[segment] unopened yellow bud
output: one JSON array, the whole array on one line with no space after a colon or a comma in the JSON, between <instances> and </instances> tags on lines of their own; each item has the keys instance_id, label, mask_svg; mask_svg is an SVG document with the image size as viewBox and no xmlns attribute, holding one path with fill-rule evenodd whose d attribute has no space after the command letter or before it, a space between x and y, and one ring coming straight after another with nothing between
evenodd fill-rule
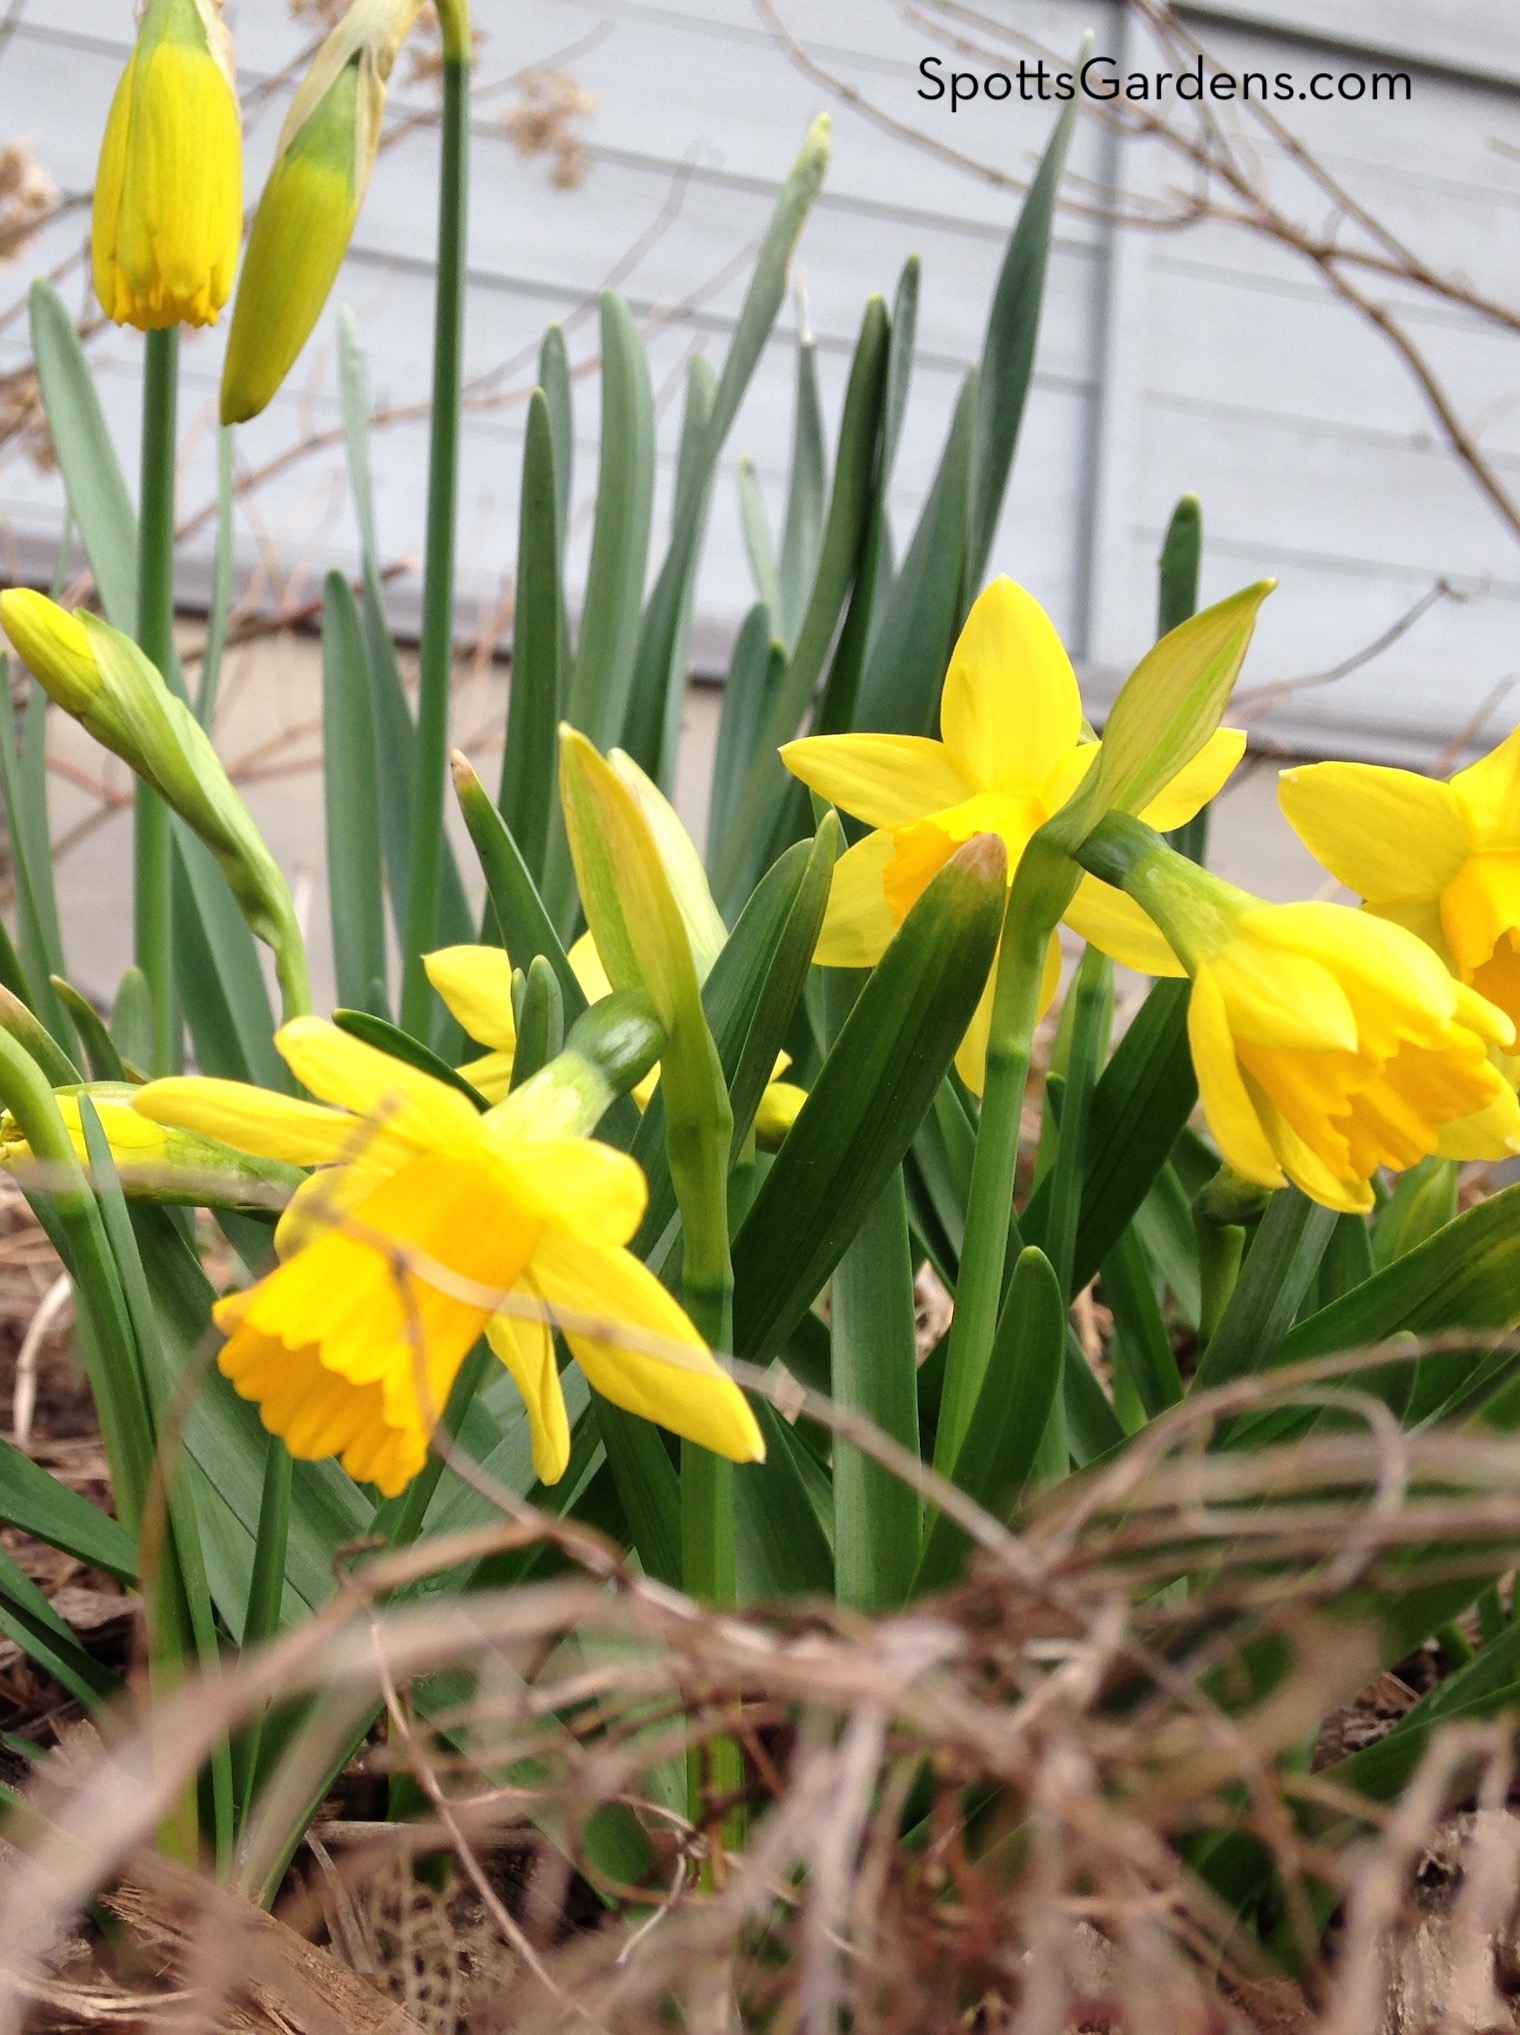
<instances>
[{"instance_id":1,"label":"unopened yellow bud","mask_svg":"<svg viewBox=\"0 0 1520 2035\"><path fill-rule=\"evenodd\" d=\"M320 49L289 110L251 231L234 314L221 387L221 418L229 425L255 416L269 403L302 350L329 296L363 202L378 149L388 81L397 54L420 10L421 0L356 0Z\"/></svg>"},{"instance_id":2,"label":"unopened yellow bud","mask_svg":"<svg viewBox=\"0 0 1520 2035\"><path fill-rule=\"evenodd\" d=\"M92 736L128 764L201 837L217 859L252 931L274 950L288 1017L310 1008L304 949L287 884L204 729L131 639L90 614L70 613L31 589L11 589L0 594L0 624L46 692Z\"/></svg>"},{"instance_id":3,"label":"unopened yellow bud","mask_svg":"<svg viewBox=\"0 0 1520 2035\"><path fill-rule=\"evenodd\" d=\"M135 49L117 88L104 133L93 205L92 256L96 292L108 318L143 329L213 324L232 291L242 224L241 133L230 37L221 19L220 0L148 0Z\"/></svg>"}]
</instances>

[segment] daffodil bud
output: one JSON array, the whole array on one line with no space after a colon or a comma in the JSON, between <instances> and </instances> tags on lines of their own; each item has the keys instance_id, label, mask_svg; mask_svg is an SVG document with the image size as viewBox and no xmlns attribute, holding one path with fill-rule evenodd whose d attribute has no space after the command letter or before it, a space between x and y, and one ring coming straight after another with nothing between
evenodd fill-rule
<instances>
[{"instance_id":1,"label":"daffodil bud","mask_svg":"<svg viewBox=\"0 0 1520 2035\"><path fill-rule=\"evenodd\" d=\"M221 418L226 425L254 417L269 403L302 350L331 291L364 200L379 145L389 77L400 48L420 12L421 0L355 0L318 52L289 109L253 224L234 313L221 386Z\"/></svg>"},{"instance_id":2,"label":"daffodil bud","mask_svg":"<svg viewBox=\"0 0 1520 2035\"><path fill-rule=\"evenodd\" d=\"M264 1209L281 1209L306 1176L293 1165L240 1152L211 1136L154 1122L133 1107L137 1090L128 1084L92 1083L53 1091L65 1128L80 1160L89 1163L80 1116L80 1096L88 1095L96 1110L126 1195L178 1205ZM0 1164L24 1181L34 1156L14 1116L0 1112Z\"/></svg>"},{"instance_id":3,"label":"daffodil bud","mask_svg":"<svg viewBox=\"0 0 1520 2035\"><path fill-rule=\"evenodd\" d=\"M205 842L218 861L250 927L275 953L287 1017L310 1008L304 950L288 886L204 730L131 639L90 614L70 612L30 589L11 589L0 595L0 624L50 697L107 748L128 764Z\"/></svg>"},{"instance_id":4,"label":"daffodil bud","mask_svg":"<svg viewBox=\"0 0 1520 2035\"><path fill-rule=\"evenodd\" d=\"M93 204L92 257L96 293L108 318L144 329L213 324L232 290L242 225L241 131L231 39L221 19L220 0L147 0L135 49L116 90L103 139Z\"/></svg>"}]
</instances>

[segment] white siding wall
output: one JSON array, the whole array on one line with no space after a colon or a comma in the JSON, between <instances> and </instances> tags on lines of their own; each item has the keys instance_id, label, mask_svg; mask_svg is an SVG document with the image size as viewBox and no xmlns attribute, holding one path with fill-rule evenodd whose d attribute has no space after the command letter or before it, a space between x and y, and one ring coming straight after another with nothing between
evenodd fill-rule
<instances>
[{"instance_id":1,"label":"white siding wall","mask_svg":"<svg viewBox=\"0 0 1520 2035\"><path fill-rule=\"evenodd\" d=\"M1218 224L1153 236L1121 234L1073 212L1060 222L1034 390L993 563L1030 583L1067 631L1102 692L1143 648L1152 622L1155 549L1176 494L1194 487L1205 503L1209 595L1269 572L1281 577L1249 676L1255 684L1324 670L1375 637L1441 575L1459 590L1373 666L1336 686L1298 693L1260 724L1275 739L1434 759L1520 659L1520 550L1440 441L1422 397L1387 345L1283 250ZM498 402L471 411L462 481L464 622L511 579L524 395L542 326L565 318L576 362L595 354L595 292L668 207L675 215L619 279L649 329L654 381L672 397L662 428L661 505L668 499L682 360L697 345L720 359L776 185L824 93L790 65L747 0L477 0L486 82L585 43L570 68L601 100L585 130L593 166L579 190L554 191L542 161L521 161L481 107L470 234L469 372L502 368ZM1429 258L1520 304L1520 162L1492 144L1520 141L1520 31L1483 0L1220 0L1200 30L1240 67L1313 69L1317 58L1277 25L1420 59L1411 105L1292 107L1293 127ZM927 489L959 378L976 351L1014 200L835 104L835 164L801 247L832 424L865 295L890 291L909 251L924 259L920 353L892 505L901 542ZM104 113L131 34L127 0L27 0L0 57L0 139L28 136L65 190L87 191ZM383 155L338 294L359 312L381 404L413 403L427 394L436 134L420 130ZM1050 109L1012 105L949 114L916 99L916 62L936 45L892 0L779 0L785 17L822 63L890 114L1022 175L1045 138ZM244 568L266 563L285 598L314 590L327 564L352 565L355 540L338 453L328 448L263 487L239 525ZM1445 308L1415 306L1410 319L1507 479L1520 486L1520 338ZM276 406L239 436L239 463L253 469L337 418L329 317ZM791 418L789 312L734 429L726 462L751 451L778 516ZM699 661L710 670L752 595L728 479L718 496L700 596ZM425 427L393 425L375 446L382 544L390 558L415 560L421 544ZM12 457L0 470L0 516L12 570L45 571L58 535L59 486ZM184 508L209 501L219 334L186 344ZM1109 49L1122 33L1111 0L985 0L999 19L1069 52L1090 23ZM232 0L244 84L287 64L305 38L276 0ZM122 457L135 464L137 335L107 331L92 346ZM1177 170L1082 121L1072 171L1154 187ZM598 423L590 384L578 386L574 575L584 570ZM67 259L86 227L80 210L0 279L0 316L36 271ZM261 181L287 96L275 93L249 122L250 197ZM24 318L0 326L0 372L26 359ZM186 546L187 584L204 579L208 532ZM413 567L393 583L397 615L416 611ZM1511 725L1520 692L1492 715L1489 732ZM70 302L85 301L78 269L62 285ZM401 85L392 106L426 101Z\"/></svg>"}]
</instances>

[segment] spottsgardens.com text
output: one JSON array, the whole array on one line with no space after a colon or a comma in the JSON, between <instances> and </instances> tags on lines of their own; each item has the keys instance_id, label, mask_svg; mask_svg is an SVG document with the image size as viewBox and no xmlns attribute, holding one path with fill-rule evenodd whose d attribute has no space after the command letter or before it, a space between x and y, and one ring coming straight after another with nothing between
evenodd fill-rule
<instances>
[{"instance_id":1,"label":"spottsgardens.com text","mask_svg":"<svg viewBox=\"0 0 1520 2035\"><path fill-rule=\"evenodd\" d=\"M1361 101L1403 102L1413 96L1410 72L1356 69L1304 71L1225 70L1206 66L1201 56L1193 65L1177 70L1122 69L1111 57L1094 56L1071 69L1024 57L1008 68L978 71L951 69L941 57L929 55L920 61L918 97L957 112L978 101L1031 103L1082 98L1097 102L1155 103L1171 98L1184 102L1308 101L1354 103Z\"/></svg>"}]
</instances>

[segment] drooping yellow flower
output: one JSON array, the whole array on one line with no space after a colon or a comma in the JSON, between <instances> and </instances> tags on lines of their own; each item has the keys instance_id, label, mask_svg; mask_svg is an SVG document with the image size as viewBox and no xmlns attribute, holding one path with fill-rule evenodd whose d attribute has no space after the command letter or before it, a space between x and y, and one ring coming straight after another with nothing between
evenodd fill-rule
<instances>
[{"instance_id":1,"label":"drooping yellow flower","mask_svg":"<svg viewBox=\"0 0 1520 2035\"><path fill-rule=\"evenodd\" d=\"M231 40L221 18L220 0L147 0L136 45L114 95L103 140L93 201L92 260L96 293L108 318L144 329L213 323L232 290L242 226L241 128Z\"/></svg>"},{"instance_id":2,"label":"drooping yellow flower","mask_svg":"<svg viewBox=\"0 0 1520 2035\"><path fill-rule=\"evenodd\" d=\"M1097 759L1101 745L1086 731L1077 677L1051 620L1028 592L1004 576L992 582L973 604L948 666L940 703L941 740L878 733L802 737L780 751L787 768L809 787L875 829L838 860L815 961L823 966L873 967L927 884L960 845L977 833L996 832L1007 846L1009 885L1029 839L1067 800ZM1068 926L1122 962L1149 974L1181 974L1181 967L1154 926L1122 893L1086 876L1065 916ZM1181 826L1217 793L1244 752L1244 733L1221 728L1144 813L1146 823L1163 830ZM979 1093L983 1081L995 967L956 1060L962 1078ZM1059 945L1052 939L1042 998L1047 1005L1059 980Z\"/></svg>"},{"instance_id":3,"label":"drooping yellow flower","mask_svg":"<svg viewBox=\"0 0 1520 2035\"><path fill-rule=\"evenodd\" d=\"M332 1107L267 1093L240 1083L181 1076L138 1090L136 1107L155 1120L201 1131L245 1150L321 1167L296 1193L282 1245L292 1253L265 1279L217 1304L216 1323L230 1336L219 1358L224 1372L298 1458L340 1455L348 1472L394 1496L417 1474L461 1363L482 1332L516 1381L530 1417L535 1473L553 1483L568 1465L570 1436L550 1328L559 1326L593 1388L612 1401L736 1461L760 1460L765 1450L751 1410L668 1291L624 1246L642 1218L647 1188L633 1159L583 1136L566 1136L566 1099L552 1064L483 1116L457 1091L311 1017L284 1026L276 1042L300 1082Z\"/></svg>"},{"instance_id":4,"label":"drooping yellow flower","mask_svg":"<svg viewBox=\"0 0 1520 2035\"><path fill-rule=\"evenodd\" d=\"M1434 949L1459 977L1520 1025L1520 728L1490 753L1445 783L1399 769L1348 762L1327 762L1281 773L1279 799L1287 818L1314 855L1376 915L1408 928Z\"/></svg>"},{"instance_id":5,"label":"drooping yellow flower","mask_svg":"<svg viewBox=\"0 0 1520 2035\"><path fill-rule=\"evenodd\" d=\"M275 160L255 214L232 323L221 388L222 423L238 423L256 415L269 403L302 350L331 292L362 206L379 146L389 78L398 52L421 10L422 0L356 0L325 40L295 95L278 139Z\"/></svg>"},{"instance_id":6,"label":"drooping yellow flower","mask_svg":"<svg viewBox=\"0 0 1520 2035\"><path fill-rule=\"evenodd\" d=\"M1499 1158L1520 1151L1520 1102L1488 1053L1514 1044L1515 1026L1503 1012L1453 977L1424 943L1398 924L1323 901L1270 905L1224 883L1156 841L1142 849L1125 874L1125 887L1161 927L1192 976L1188 1032L1203 1105L1214 1139L1233 1171L1268 1188L1290 1180L1323 1206L1363 1214L1374 1205L1370 1179L1381 1166L1400 1172L1433 1152L1454 1159Z\"/></svg>"}]
</instances>

